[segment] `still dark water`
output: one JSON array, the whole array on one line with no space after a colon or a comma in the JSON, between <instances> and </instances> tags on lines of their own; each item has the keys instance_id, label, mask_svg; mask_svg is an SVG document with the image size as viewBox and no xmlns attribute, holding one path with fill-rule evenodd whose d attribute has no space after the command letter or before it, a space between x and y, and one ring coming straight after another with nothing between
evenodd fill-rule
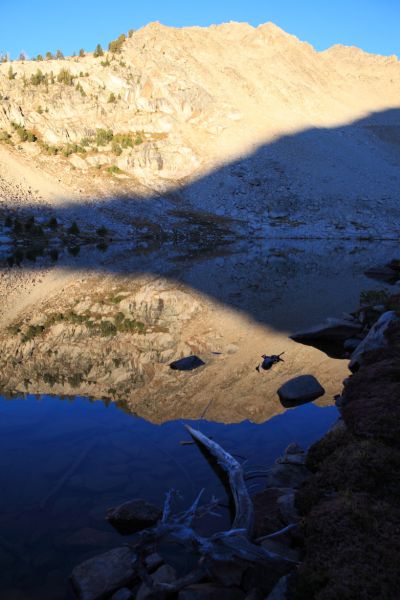
<instances>
[{"instance_id":1,"label":"still dark water","mask_svg":"<svg viewBox=\"0 0 400 600\"><path fill-rule=\"evenodd\" d=\"M83 398L29 397L10 400L0 397L0 598L6 600L64 600L72 597L68 585L68 576L75 565L89 557L125 542L104 520L107 508L137 496L162 505L164 493L171 487L182 492L182 506L187 506L201 488L205 488L204 501L214 494L226 503L225 492L209 466L195 446L180 445L187 437L181 420L154 425L128 413L116 406ZM391 243L330 243L297 241L277 242L273 246L257 245L203 256L192 254L165 259L152 255L123 254L117 262L114 255L104 254L103 270L129 272L153 272L156 263L158 274L178 280L257 320L286 333L356 308L361 290L385 287L364 277L365 268L396 258L398 245ZM259 425L248 422L227 425L203 421L193 423L246 463L249 469L256 465L268 467L291 441L296 441L305 448L322 436L338 416L335 407L320 408L310 404L289 410ZM87 255L83 264L69 260L68 269L92 269L91 259ZM209 528L226 527L228 515L226 510L221 519L203 525Z\"/></svg>"},{"instance_id":2,"label":"still dark water","mask_svg":"<svg viewBox=\"0 0 400 600\"><path fill-rule=\"evenodd\" d=\"M70 598L67 579L74 565L99 552L122 544L127 540L115 532L104 520L107 508L131 498L140 497L160 504L167 489L174 488L182 493L182 506L188 506L200 489L205 488L204 501L214 494L223 502L227 501L224 490L214 473L195 446L180 445L188 437L181 421L174 421L156 426L126 413L114 405L107 406L101 401L91 402L83 398L64 400L53 397L10 399L0 398L0 532L0 597L6 599L49 599ZM190 422L219 442L229 451L247 462L248 468L257 465L268 466L294 440L306 447L321 436L338 416L335 407L320 408L311 404L302 406L275 417L260 426L247 422L229 425L200 421ZM207 523L208 527L226 527L228 517L226 510L220 519Z\"/></svg>"}]
</instances>

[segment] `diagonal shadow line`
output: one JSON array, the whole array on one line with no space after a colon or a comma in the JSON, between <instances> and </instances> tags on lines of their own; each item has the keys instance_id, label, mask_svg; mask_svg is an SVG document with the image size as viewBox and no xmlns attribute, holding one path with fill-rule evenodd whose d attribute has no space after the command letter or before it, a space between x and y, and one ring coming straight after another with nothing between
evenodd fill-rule
<instances>
[{"instance_id":1,"label":"diagonal shadow line","mask_svg":"<svg viewBox=\"0 0 400 600\"><path fill-rule=\"evenodd\" d=\"M345 262L347 276L356 263L360 271L376 261L384 260L394 252L400 229L400 204L397 192L400 187L400 108L373 113L348 125L329 128L313 128L282 137L258 148L255 152L231 162L196 180L182 185L171 192L146 198L124 197L93 200L92 204L67 202L53 207L32 203L19 211L10 199L0 206L0 267L5 273L12 263L23 269L40 271L55 262L64 270L120 274L149 273L176 279L262 322L281 328L269 305L291 289L290 282L297 279L292 304L300 286L310 285L309 272L315 270L315 278L323 276L328 280L338 261ZM44 230L40 235L4 228L7 217L20 220L24 227L31 214ZM276 294L269 294L268 316L260 303L260 291L266 283L273 287L278 283ZM60 235L60 224L55 232L45 226L52 216L65 225ZM66 229L75 221L79 224L80 235L67 234ZM255 288L252 300L243 290L248 286ZM108 233L100 235L97 230L104 226ZM61 239L58 251L54 238ZM25 243L15 248L14 242Z\"/></svg>"}]
</instances>

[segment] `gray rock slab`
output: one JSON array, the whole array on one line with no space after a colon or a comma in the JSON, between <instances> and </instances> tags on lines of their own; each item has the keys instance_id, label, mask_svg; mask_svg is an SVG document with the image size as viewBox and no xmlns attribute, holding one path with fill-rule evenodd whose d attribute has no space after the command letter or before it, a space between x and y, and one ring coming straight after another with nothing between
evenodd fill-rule
<instances>
[{"instance_id":1,"label":"gray rock slab","mask_svg":"<svg viewBox=\"0 0 400 600\"><path fill-rule=\"evenodd\" d=\"M396 323L400 320L395 311L388 311L383 313L373 326L371 328L367 335L359 344L351 356L351 359L349 365L350 370L354 372L359 369L363 361L363 358L366 352L386 347L387 341L385 335L388 328L392 323Z\"/></svg>"},{"instance_id":2,"label":"gray rock slab","mask_svg":"<svg viewBox=\"0 0 400 600\"><path fill-rule=\"evenodd\" d=\"M109 597L114 592L133 582L136 577L136 572L132 565L132 551L126 547L119 547L104 553L96 556L83 562L74 568L71 575L71 583L79 600L102 600Z\"/></svg>"}]
</instances>

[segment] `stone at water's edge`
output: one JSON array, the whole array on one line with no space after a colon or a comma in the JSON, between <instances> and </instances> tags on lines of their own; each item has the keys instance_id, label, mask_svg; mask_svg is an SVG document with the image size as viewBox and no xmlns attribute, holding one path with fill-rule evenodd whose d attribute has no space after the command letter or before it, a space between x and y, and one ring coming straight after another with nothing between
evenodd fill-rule
<instances>
[{"instance_id":1,"label":"stone at water's edge","mask_svg":"<svg viewBox=\"0 0 400 600\"><path fill-rule=\"evenodd\" d=\"M325 394L325 390L319 383L315 377L311 375L301 375L290 380L281 386L278 390L278 395L283 406L288 407L314 400Z\"/></svg>"},{"instance_id":2,"label":"stone at water's edge","mask_svg":"<svg viewBox=\"0 0 400 600\"><path fill-rule=\"evenodd\" d=\"M143 499L136 499L127 502L117 507L109 509L107 515L106 519L119 533L128 535L152 526L162 517L162 511L157 507Z\"/></svg>"},{"instance_id":3,"label":"stone at water's edge","mask_svg":"<svg viewBox=\"0 0 400 600\"><path fill-rule=\"evenodd\" d=\"M107 552L87 560L74 568L71 575L71 582L78 599L81 600L103 600L107 598L116 591L134 581L136 577L136 571L132 566L132 551L126 547L119 547Z\"/></svg>"},{"instance_id":4,"label":"stone at water's edge","mask_svg":"<svg viewBox=\"0 0 400 600\"><path fill-rule=\"evenodd\" d=\"M173 583L177 577L175 570L169 565L166 564L162 566L154 573L151 576L154 582L159 583ZM147 587L145 583L142 583L139 589L136 594L136 600L156 600L156 598L160 598L160 599L165 597L162 592L159 594L151 589Z\"/></svg>"},{"instance_id":5,"label":"stone at water's edge","mask_svg":"<svg viewBox=\"0 0 400 600\"><path fill-rule=\"evenodd\" d=\"M282 488L291 488L292 490L297 488L310 476L310 472L304 465L282 464L275 464L270 470L266 483L267 487Z\"/></svg>"},{"instance_id":6,"label":"stone at water's edge","mask_svg":"<svg viewBox=\"0 0 400 600\"><path fill-rule=\"evenodd\" d=\"M345 340L354 336L361 331L362 327L360 323L356 320L332 318L328 318L323 322L307 330L297 332L290 336L294 341L302 343L310 344L314 341L340 342L344 342Z\"/></svg>"},{"instance_id":7,"label":"stone at water's edge","mask_svg":"<svg viewBox=\"0 0 400 600\"><path fill-rule=\"evenodd\" d=\"M385 334L390 324L400 320L395 311L387 311L381 315L377 322L372 326L367 336L361 342L353 353L349 365L349 369L354 372L359 369L363 361L363 357L365 353L374 350L385 347L387 344Z\"/></svg>"}]
</instances>

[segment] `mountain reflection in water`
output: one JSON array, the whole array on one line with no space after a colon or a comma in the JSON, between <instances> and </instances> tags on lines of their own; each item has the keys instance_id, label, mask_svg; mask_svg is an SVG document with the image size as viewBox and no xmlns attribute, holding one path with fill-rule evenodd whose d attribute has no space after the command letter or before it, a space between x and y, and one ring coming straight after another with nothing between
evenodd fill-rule
<instances>
[{"instance_id":1,"label":"mountain reflection in water","mask_svg":"<svg viewBox=\"0 0 400 600\"><path fill-rule=\"evenodd\" d=\"M0 596L12 600L67 599L67 578L73 566L87 558L125 542L104 520L107 508L138 496L160 504L167 489L181 489L185 508L203 486L206 500L214 493L226 504L224 489L196 447L179 444L187 438L181 419L189 419L234 454L248 460L248 467L270 465L291 441L307 446L322 435L338 416L335 407L320 408L310 403L285 412L275 393L281 382L306 371L315 374L328 392L320 401L331 405L346 371L345 362L330 359L316 349L299 345L288 339L288 333L357 307L360 291L378 287L363 274L367 268L394 258L398 248L394 243L303 240L244 241L235 244L198 250L165 245L132 252L128 246L112 244L101 253L94 248L60 254L56 269L73 274L70 283L20 315L7 331L1 332L0 389L13 400L0 399ZM196 353L206 364L195 371L183 373L168 368L170 361ZM278 354L285 351L285 362L262 374L255 370L262 354ZM4 272L3 277L22 276L28 267L40 274L43 265L38 261ZM226 510L222 518L201 523L205 530L225 527L228 517ZM120 404L83 399L60 399L65 395L112 399ZM28 394L52 394L36 399Z\"/></svg>"}]
</instances>

